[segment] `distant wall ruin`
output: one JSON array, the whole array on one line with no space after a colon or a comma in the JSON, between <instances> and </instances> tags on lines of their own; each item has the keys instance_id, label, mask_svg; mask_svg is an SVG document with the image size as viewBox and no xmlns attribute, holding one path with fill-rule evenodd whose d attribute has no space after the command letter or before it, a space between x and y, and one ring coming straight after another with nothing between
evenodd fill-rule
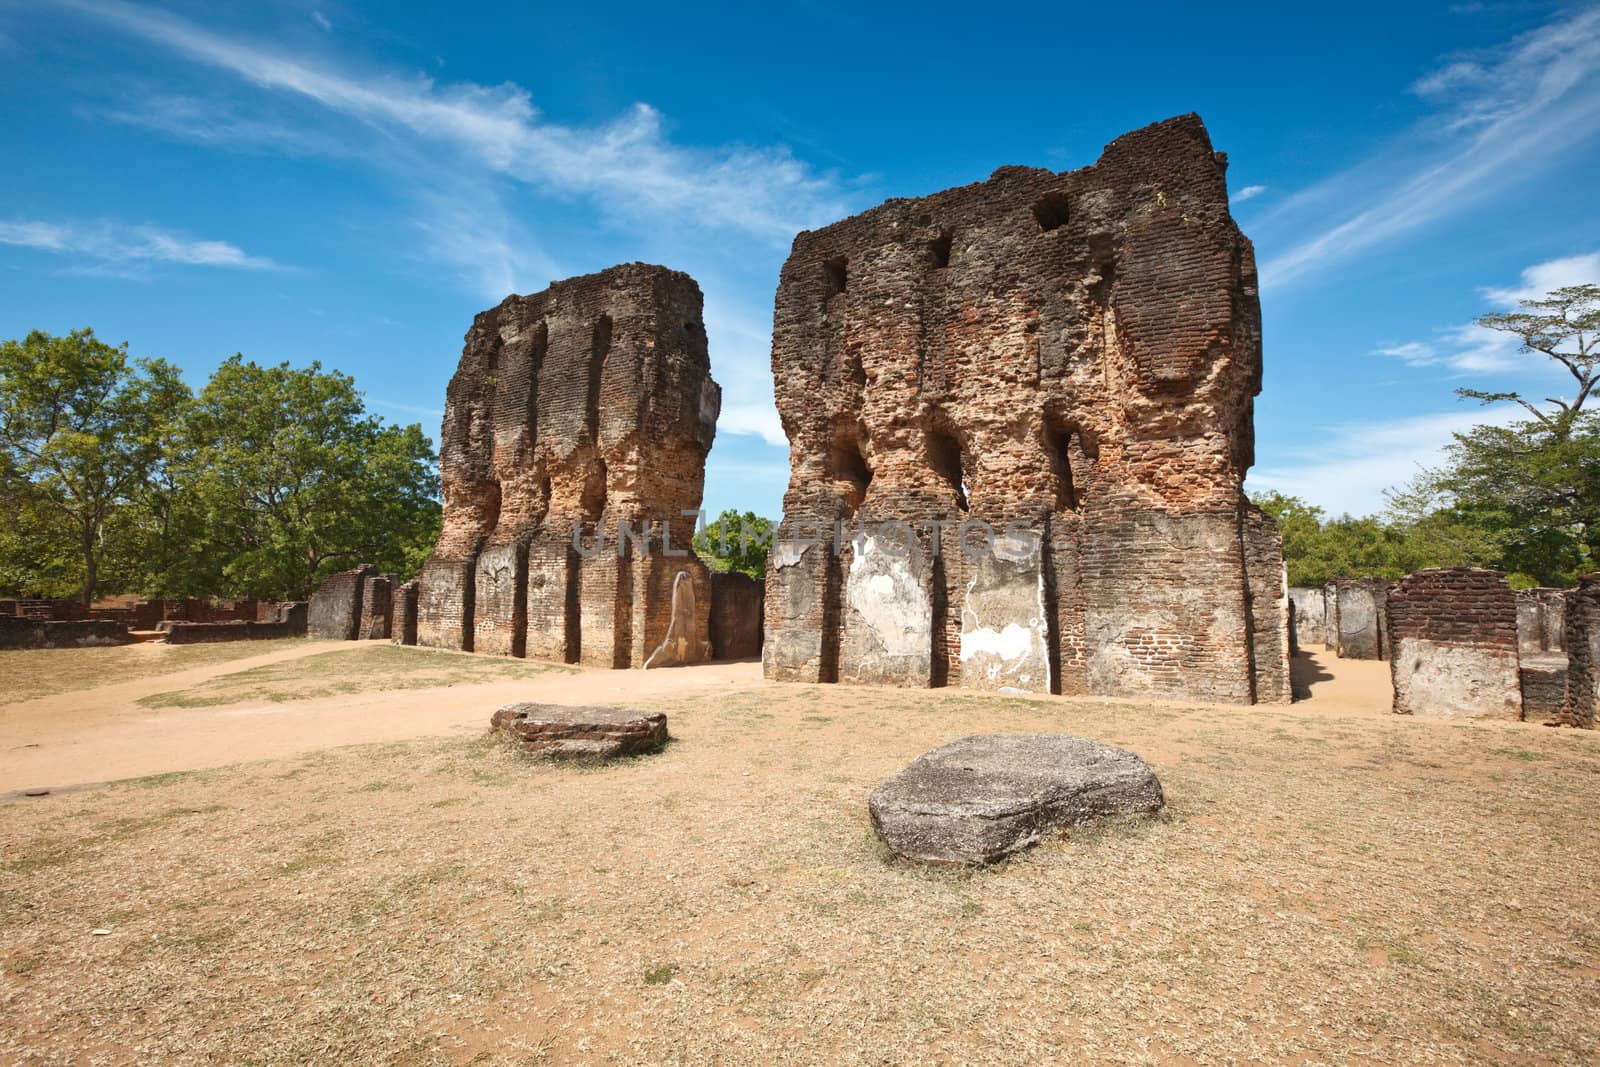
<instances>
[{"instance_id":1,"label":"distant wall ruin","mask_svg":"<svg viewBox=\"0 0 1600 1067\"><path fill-rule=\"evenodd\" d=\"M1385 608L1388 655L1394 686L1395 713L1444 718L1522 718L1522 698L1515 598L1502 572L1468 567L1424 569L1407 576L1387 593Z\"/></svg>"},{"instance_id":2,"label":"distant wall ruin","mask_svg":"<svg viewBox=\"0 0 1600 1067\"><path fill-rule=\"evenodd\" d=\"M310 637L337 640L356 640L360 634L365 587L369 580L377 575L377 568L370 564L362 564L356 568L335 574L324 581L310 599L307 616L307 631Z\"/></svg>"},{"instance_id":3,"label":"distant wall ruin","mask_svg":"<svg viewBox=\"0 0 1600 1067\"><path fill-rule=\"evenodd\" d=\"M1305 648L1313 646L1328 647L1328 631L1326 623L1327 610L1327 597L1325 588L1315 587L1291 587L1289 590L1297 648Z\"/></svg>"},{"instance_id":4,"label":"distant wall ruin","mask_svg":"<svg viewBox=\"0 0 1600 1067\"><path fill-rule=\"evenodd\" d=\"M561 282L531 296L513 296L475 319L447 395L441 454L444 515L442 532L420 578L416 632L419 645L614 667L658 666L709 659L710 572L687 548L702 495L705 457L712 443L721 394L710 375L700 289L689 276L660 267L632 264ZM603 519L608 543L589 553L574 544L574 525L592 534ZM623 524L643 540L618 538Z\"/></svg>"},{"instance_id":5,"label":"distant wall ruin","mask_svg":"<svg viewBox=\"0 0 1600 1067\"><path fill-rule=\"evenodd\" d=\"M1325 592L1327 606L1326 623L1328 644L1339 658L1377 660L1386 658L1388 650L1385 616L1386 603L1391 584L1386 578L1339 578L1329 583Z\"/></svg>"},{"instance_id":6,"label":"distant wall ruin","mask_svg":"<svg viewBox=\"0 0 1600 1067\"><path fill-rule=\"evenodd\" d=\"M1139 694L1231 702L1288 701L1288 609L1278 531L1242 494L1242 480L1253 459L1252 397L1260 390L1260 318L1253 251L1228 214L1224 164L1199 119L1190 114L1118 138L1092 167L1068 173L1005 166L980 183L913 200L897 200L796 239L778 284L773 343L776 400L792 452L783 528L768 567L764 664L768 678L1113 695ZM970 518L998 530L993 552L971 555L950 546ZM837 523L867 532L812 544L805 532Z\"/></svg>"}]
</instances>

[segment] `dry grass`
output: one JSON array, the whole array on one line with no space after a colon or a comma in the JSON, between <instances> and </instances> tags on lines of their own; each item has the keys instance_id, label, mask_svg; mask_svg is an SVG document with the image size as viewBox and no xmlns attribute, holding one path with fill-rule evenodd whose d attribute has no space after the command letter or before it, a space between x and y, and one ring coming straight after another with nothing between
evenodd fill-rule
<instances>
[{"instance_id":1,"label":"dry grass","mask_svg":"<svg viewBox=\"0 0 1600 1067\"><path fill-rule=\"evenodd\" d=\"M140 698L136 703L150 708L196 708L265 700L279 703L366 692L432 688L494 681L528 679L547 672L571 670L560 665L487 656L478 657L381 643L332 651L226 674L185 689L162 692Z\"/></svg>"},{"instance_id":2,"label":"dry grass","mask_svg":"<svg viewBox=\"0 0 1600 1067\"><path fill-rule=\"evenodd\" d=\"M304 644L302 638L285 640L225 642L211 644L171 645L154 642L112 647L0 651L0 698L9 704L58 693L75 691L273 653Z\"/></svg>"},{"instance_id":3,"label":"dry grass","mask_svg":"<svg viewBox=\"0 0 1600 1067\"><path fill-rule=\"evenodd\" d=\"M592 769L526 762L483 741L431 741L330 751L300 759L148 780L8 805L0 830L0 1058L21 1063L211 1061L259 1063L1340 1062L1587 1062L1600 1042L1600 922L1592 902L1600 871L1592 821L1600 795L1600 736L1570 731L1220 709L1196 711L812 686L668 704L675 740L662 754ZM929 871L889 860L868 827L865 794L915 754L966 732L1075 731L1139 749L1162 774L1170 804L1160 819L1081 830L1003 866L973 873Z\"/></svg>"}]
</instances>

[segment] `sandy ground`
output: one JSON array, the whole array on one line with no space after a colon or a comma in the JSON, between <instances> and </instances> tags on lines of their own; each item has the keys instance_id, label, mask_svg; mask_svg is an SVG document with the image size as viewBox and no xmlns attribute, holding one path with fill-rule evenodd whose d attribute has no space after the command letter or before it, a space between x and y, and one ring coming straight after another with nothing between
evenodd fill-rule
<instances>
[{"instance_id":1,"label":"sandy ground","mask_svg":"<svg viewBox=\"0 0 1600 1067\"><path fill-rule=\"evenodd\" d=\"M171 693L178 678L143 679L4 708L7 768L30 742L43 781L82 782L185 766L210 767L0 803L0 1063L540 1064L1591 1063L1600 1044L1600 915L1591 904L1600 869L1592 816L1600 802L1600 735L1517 723L1418 720L1389 714L1385 664L1330 662L1320 654L1297 665L1312 699L1289 707L1220 707L761 683L754 663L683 671L549 673L512 683L154 711L138 694ZM932 871L888 857L867 817L867 794L920 752L970 732L1080 733L1139 751L1161 775L1168 805L1156 819L1079 827L993 869ZM489 709L513 697L649 703L669 714L674 741L658 754L597 767L527 761L482 736ZM269 651L304 672L349 670L350 655L311 645ZM209 672L249 669L247 660L182 673L205 696Z\"/></svg>"},{"instance_id":2,"label":"sandy ground","mask_svg":"<svg viewBox=\"0 0 1600 1067\"><path fill-rule=\"evenodd\" d=\"M346 642L306 641L270 653L0 705L0 796L102 783L106 781L223 766L253 760L288 757L351 744L482 734L494 708L521 699L554 703L639 704L766 687L758 662L748 661L649 671L614 671L586 668L514 681L346 695L285 703L232 704L218 707L150 709L137 703L141 697L190 687L237 672L352 647ZM1295 659L1296 686L1308 696L1293 708L1309 714L1387 714L1392 693L1387 663L1336 659L1330 652L1312 651ZM163 645L148 645L126 650L142 656L161 656Z\"/></svg>"},{"instance_id":3,"label":"sandy ground","mask_svg":"<svg viewBox=\"0 0 1600 1067\"><path fill-rule=\"evenodd\" d=\"M0 796L297 755L343 745L442 736L481 735L494 708L519 700L585 704L641 703L763 686L758 662L722 663L675 670L611 671L585 668L516 681L347 695L287 703L232 704L219 707L150 709L137 703L140 698L185 688L248 669L354 647L349 642L305 641L270 653L0 705ZM117 651L158 658L165 646L153 644Z\"/></svg>"}]
</instances>

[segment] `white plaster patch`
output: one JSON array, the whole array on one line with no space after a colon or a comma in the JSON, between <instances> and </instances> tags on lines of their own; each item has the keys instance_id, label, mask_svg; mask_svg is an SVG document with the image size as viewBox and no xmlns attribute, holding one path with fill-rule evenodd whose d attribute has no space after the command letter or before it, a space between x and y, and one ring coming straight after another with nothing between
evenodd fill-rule
<instances>
[{"instance_id":1,"label":"white plaster patch","mask_svg":"<svg viewBox=\"0 0 1600 1067\"><path fill-rule=\"evenodd\" d=\"M884 653L891 655L927 656L930 652L932 610L929 598L912 570L910 557L882 550L871 537L863 537L846 584L846 601L857 617L875 636Z\"/></svg>"},{"instance_id":2,"label":"white plaster patch","mask_svg":"<svg viewBox=\"0 0 1600 1067\"><path fill-rule=\"evenodd\" d=\"M806 552L816 546L806 543L799 543L792 541L781 541L776 544L771 551L770 557L773 564L780 568L791 567L799 563L803 558Z\"/></svg>"},{"instance_id":3,"label":"white plaster patch","mask_svg":"<svg viewBox=\"0 0 1600 1067\"><path fill-rule=\"evenodd\" d=\"M1396 709L1420 716L1443 718L1492 718L1521 719L1522 711L1518 657L1511 652L1446 644L1409 636L1398 641L1396 655L1391 665L1396 689Z\"/></svg>"}]
</instances>

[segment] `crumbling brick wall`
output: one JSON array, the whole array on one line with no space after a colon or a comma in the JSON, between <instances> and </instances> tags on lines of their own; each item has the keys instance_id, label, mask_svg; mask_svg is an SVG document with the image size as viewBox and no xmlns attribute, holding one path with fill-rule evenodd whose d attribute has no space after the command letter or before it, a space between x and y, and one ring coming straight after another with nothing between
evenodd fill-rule
<instances>
[{"instance_id":1,"label":"crumbling brick wall","mask_svg":"<svg viewBox=\"0 0 1600 1067\"><path fill-rule=\"evenodd\" d=\"M394 591L391 632L391 639L396 645L417 645L417 630L419 587L420 583L416 579L401 585Z\"/></svg>"},{"instance_id":2,"label":"crumbling brick wall","mask_svg":"<svg viewBox=\"0 0 1600 1067\"><path fill-rule=\"evenodd\" d=\"M356 568L333 575L317 589L310 600L307 615L307 631L311 637L341 640L355 640L359 636L365 589L368 579L377 574L376 566L363 564Z\"/></svg>"},{"instance_id":3,"label":"crumbling brick wall","mask_svg":"<svg viewBox=\"0 0 1600 1067\"><path fill-rule=\"evenodd\" d=\"M556 283L542 293L513 297L476 317L455 376L450 380L441 446L444 528L420 579L418 644L615 667L657 665L709 658L710 572L692 555L671 554L660 540L669 522L675 554L687 547L700 501L721 393L711 378L699 286L690 277L666 268L631 264ZM619 525L657 531L647 544L618 555ZM605 548L588 555L573 546L575 524L589 535L582 542L592 546L595 527L605 517Z\"/></svg>"},{"instance_id":4,"label":"crumbling brick wall","mask_svg":"<svg viewBox=\"0 0 1600 1067\"><path fill-rule=\"evenodd\" d=\"M1456 567L1427 569L1412 573L1387 593L1385 609L1388 655L1394 686L1393 710L1398 714L1451 718L1522 718L1522 690L1518 650L1516 600L1502 572L1477 568Z\"/></svg>"},{"instance_id":5,"label":"crumbling brick wall","mask_svg":"<svg viewBox=\"0 0 1600 1067\"><path fill-rule=\"evenodd\" d=\"M366 579L362 588L362 602L357 631L357 640L388 640L390 636L394 587L397 579L391 574L375 574Z\"/></svg>"},{"instance_id":6,"label":"crumbling brick wall","mask_svg":"<svg viewBox=\"0 0 1600 1067\"><path fill-rule=\"evenodd\" d=\"M1569 663L1567 678L1567 699L1562 721L1567 725L1593 729L1595 725L1597 707L1600 703L1600 572L1584 576L1576 589L1568 591L1565 600L1565 645Z\"/></svg>"},{"instance_id":7,"label":"crumbling brick wall","mask_svg":"<svg viewBox=\"0 0 1600 1067\"><path fill-rule=\"evenodd\" d=\"M1287 605L1277 535L1243 497L1242 478L1253 461L1252 399L1260 387L1260 318L1253 250L1229 216L1222 158L1192 114L1160 123L1113 141L1095 165L1070 173L1006 166L979 183L912 200L897 200L795 239L776 297L772 359L777 403L792 453L782 538L768 565L764 661L767 677L1105 694L1141 693L1222 701L1288 700ZM948 546L968 519L981 519L1000 533L998 552L972 559ZM806 545L805 532L837 521L869 527L854 543ZM917 525L904 552L905 532L881 526L890 519ZM936 554L928 520L947 523Z\"/></svg>"}]
</instances>

